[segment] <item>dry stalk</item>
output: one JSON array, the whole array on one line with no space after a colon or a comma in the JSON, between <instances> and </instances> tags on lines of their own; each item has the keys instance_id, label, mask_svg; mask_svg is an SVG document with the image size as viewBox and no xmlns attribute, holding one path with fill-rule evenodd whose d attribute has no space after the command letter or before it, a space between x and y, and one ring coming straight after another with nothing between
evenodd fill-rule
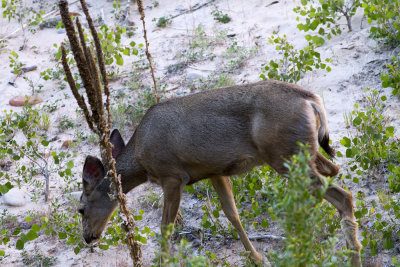
<instances>
[{"instance_id":1,"label":"dry stalk","mask_svg":"<svg viewBox=\"0 0 400 267\"><path fill-rule=\"evenodd\" d=\"M138 9L141 15L141 18L143 26L143 35L145 40L146 48L146 56L148 60L154 85L154 90L156 98L156 103L158 104L160 101L160 96L157 87L156 79L155 78L154 69L152 64L151 55L149 51L149 43L147 37L147 33L145 25L145 16L144 11L143 4L142 0L137 0Z\"/></svg>"},{"instance_id":2,"label":"dry stalk","mask_svg":"<svg viewBox=\"0 0 400 267\"><path fill-rule=\"evenodd\" d=\"M67 79L74 96L77 101L79 106L83 111L88 124L91 130L99 136L102 161L108 170L107 177L111 182L111 189L120 205L120 211L125 215L126 221L126 227L129 231L126 241L130 251L134 266L142 266L142 256L141 245L134 240L134 233L135 223L126 204L126 197L123 193L120 176L116 173L115 161L112 157L112 145L110 142L110 132L111 122L109 109L110 97L110 93L100 41L84 0L80 0L84 12L94 41L97 56L98 68L91 48L87 47L84 39L81 25L78 19L76 21L79 39L76 35L74 26L68 11L68 4L67 0L60 0L59 4L60 12L67 34L70 44L86 93L90 108L86 104L83 96L79 93L67 62L65 49L62 44L62 62ZM102 92L102 86L106 97L106 107L107 115L105 115L104 110ZM102 83L100 80L99 67L101 75Z\"/></svg>"}]
</instances>

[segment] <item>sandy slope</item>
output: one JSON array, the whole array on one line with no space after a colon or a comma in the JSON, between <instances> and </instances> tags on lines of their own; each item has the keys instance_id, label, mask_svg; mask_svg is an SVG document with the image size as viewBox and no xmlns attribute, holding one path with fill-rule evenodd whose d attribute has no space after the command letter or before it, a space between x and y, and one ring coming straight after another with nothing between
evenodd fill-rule
<instances>
[{"instance_id":1,"label":"sandy slope","mask_svg":"<svg viewBox=\"0 0 400 267\"><path fill-rule=\"evenodd\" d=\"M204 77L220 68L222 60L220 56L227 46L228 39L212 48L216 55L216 59L192 63L183 72L168 74L168 66L179 62L175 55L186 48L195 28L199 25L203 25L207 35L214 35L214 26L219 30L226 29L228 34L234 34L239 45L249 48L257 47L257 53L246 60L241 68L235 71L232 77L236 84L258 81L261 70L261 64L279 56L272 46L268 44L267 38L276 30L281 35L286 34L298 49L306 44L303 34L296 29L296 16L292 9L301 1L280 1L276 4L269 6L270 1L260 0L245 1L241 0L219 0L215 2L222 11L232 16L232 22L225 24L217 23L210 13L213 7L209 5L194 12L177 17L166 28L158 29L152 19L175 14L203 1L199 0L167 0L159 1L159 6L153 8L153 1L144 0L147 25L151 51L156 65L156 74L166 86L166 90L177 88L169 94L188 92L188 88L181 85L186 76L195 74ZM322 58L329 57L333 59L332 72L314 71L306 75L298 84L322 97L326 107L331 135L334 145L339 147L339 140L346 132L343 113L352 110L354 103L362 98L364 88L369 87L378 89L389 96L391 90L381 89L379 76L383 68L395 51L385 51L369 38L369 26L364 21L364 28L360 29L361 15L360 11L353 20L354 31L349 34L346 30L319 48ZM13 49L19 53L21 62L27 65L38 64L38 71L27 74L35 81L39 79L39 72L56 65L53 55L56 51L52 44L58 44L65 38L65 34L59 34L56 29L39 30L35 35L29 35L28 46L24 51L17 51L22 41L21 33L8 40L8 49L0 51L0 110L10 109L8 102L11 97L31 93L27 84L23 79L18 79L16 88L7 84L10 74L8 55ZM54 238L41 237L25 246L28 251L39 250L45 255L57 257L57 266L128 266L130 261L129 256L122 246L105 251L95 249L93 253L86 249L76 256L70 248ZM57 135L60 140L74 139L74 129L61 132L57 129L58 121L65 115L74 120L82 120L75 112L77 106L68 89L61 90L52 82L38 81L44 85L43 89L39 94L44 100L44 104L52 104L59 99L57 112L52 113L50 135ZM243 248L240 242L233 242L230 247L217 241L207 243L206 248L216 253L219 258L227 257L231 264L241 264L238 254ZM186 227L198 227L202 216L201 205L189 195L184 195L183 207ZM90 0L92 17L96 17L103 9L106 22L111 22L112 2ZM148 225L157 233L161 216L161 209L156 209L151 212L146 213L141 225ZM83 143L74 149L79 151L79 156L75 159L76 173L80 173L82 160L87 153L94 154L93 144ZM42 200L25 208L11 208L1 205L0 209L7 208L10 213L22 216L30 209L47 210ZM393 118L392 125L400 125L399 100L389 97L389 106L388 113ZM158 246L151 237L148 244L143 246L145 266L149 265ZM142 43L141 26L136 6L132 4L130 18L139 29L133 39L137 43ZM13 265L21 265L19 251L7 248L8 257L0 264ZM128 195L132 205L136 207L138 197L148 192L148 185L142 185ZM275 241L254 242L258 250L263 251L275 247ZM0 34L10 32L18 26L1 20ZM376 262L384 264L391 260L385 251L376 257ZM151 85L149 72L145 72L143 83ZM113 88L124 88L120 80L112 83ZM62 141L55 141L52 146L59 149ZM62 194L53 188L52 197ZM81 122L80 130L87 132L85 124ZM269 229L266 233L276 234L275 229ZM71 9L80 12L79 8L75 4ZM161 193L159 189L153 186L153 191ZM121 2L122 6L126 6L128 2ZM131 134L126 132L123 136L127 137ZM358 189L352 187L353 194ZM125 68L130 71L128 63ZM398 135L400 129L396 127Z\"/></svg>"}]
</instances>

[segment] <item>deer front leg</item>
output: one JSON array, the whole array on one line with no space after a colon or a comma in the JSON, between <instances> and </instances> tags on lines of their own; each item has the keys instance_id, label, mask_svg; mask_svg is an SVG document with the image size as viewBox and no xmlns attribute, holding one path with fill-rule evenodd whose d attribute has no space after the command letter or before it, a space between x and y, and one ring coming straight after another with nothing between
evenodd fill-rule
<instances>
[{"instance_id":1,"label":"deer front leg","mask_svg":"<svg viewBox=\"0 0 400 267\"><path fill-rule=\"evenodd\" d=\"M216 191L221 204L223 210L225 214L237 231L239 235L240 239L244 246L247 251L250 251L252 257L255 263L260 264L263 262L262 256L257 252L248 238L244 230L239 217L234 199L230 182L228 177L220 176L214 176L210 178L210 179L213 186Z\"/></svg>"},{"instance_id":2,"label":"deer front leg","mask_svg":"<svg viewBox=\"0 0 400 267\"><path fill-rule=\"evenodd\" d=\"M353 212L353 204L352 197L351 193L347 191L336 185L332 184L327 190L324 198L332 204L339 212L342 219L341 223L342 229L344 233L347 245L353 252L351 260L351 265L357 267L362 266L361 261L360 251L362 247L357 238L358 226L355 220Z\"/></svg>"},{"instance_id":3,"label":"deer front leg","mask_svg":"<svg viewBox=\"0 0 400 267\"><path fill-rule=\"evenodd\" d=\"M180 179L171 178L169 179L164 179L162 184L162 188L164 193L164 203L162 219L161 226L161 230L163 237L167 228L170 223L174 223L179 209L181 197L184 185Z\"/></svg>"}]
</instances>

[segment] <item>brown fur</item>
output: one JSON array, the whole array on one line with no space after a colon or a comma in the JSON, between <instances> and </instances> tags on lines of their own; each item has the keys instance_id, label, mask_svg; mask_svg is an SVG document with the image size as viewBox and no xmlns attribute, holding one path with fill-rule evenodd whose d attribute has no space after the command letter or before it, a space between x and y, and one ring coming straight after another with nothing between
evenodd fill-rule
<instances>
[{"instance_id":1,"label":"brown fur","mask_svg":"<svg viewBox=\"0 0 400 267\"><path fill-rule=\"evenodd\" d=\"M126 146L118 133L112 133L117 172L121 175L124 192L128 192L136 186L149 180L156 182L164 189L164 202L162 226L175 222L184 186L209 177L221 201L224 212L237 231L244 246L251 254L255 262L261 262L262 258L253 247L241 225L234 201L229 179L225 176L239 174L266 163L282 174L287 173L283 162L298 151L298 142L308 143L313 157L310 175L318 181L323 178L319 174L334 176L338 173L339 168L317 151L318 143L328 152L333 154L329 144L329 137L325 112L319 97L295 85L268 80L257 83L216 89L166 101L150 108ZM92 168L101 168L96 161L89 160L84 169L84 194L82 198L80 210L83 214L84 236L88 243L99 238L116 204L107 197L109 181L89 173ZM325 198L336 207L343 218L343 226L346 238L350 246L355 252L352 262L359 267L359 244L356 236L357 228L354 220L351 194L333 184L327 191Z\"/></svg>"}]
</instances>

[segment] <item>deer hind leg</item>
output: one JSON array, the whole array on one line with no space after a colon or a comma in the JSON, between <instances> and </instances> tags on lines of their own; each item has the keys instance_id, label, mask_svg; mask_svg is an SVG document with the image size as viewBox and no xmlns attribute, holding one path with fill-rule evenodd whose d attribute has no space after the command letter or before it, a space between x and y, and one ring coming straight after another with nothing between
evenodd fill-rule
<instances>
[{"instance_id":1,"label":"deer hind leg","mask_svg":"<svg viewBox=\"0 0 400 267\"><path fill-rule=\"evenodd\" d=\"M257 252L248 238L246 234L240 221L235 202L234 201L234 197L232 192L232 188L228 177L222 176L214 176L210 178L210 179L213 186L216 191L221 204L223 210L225 214L237 231L239 235L240 239L244 246L246 250L250 252L254 262L259 264L263 262L262 256Z\"/></svg>"},{"instance_id":2,"label":"deer hind leg","mask_svg":"<svg viewBox=\"0 0 400 267\"><path fill-rule=\"evenodd\" d=\"M318 173L322 174L324 176L328 176L333 177L337 175L339 171L339 167L326 158L318 151L316 151L315 158L315 165L317 169Z\"/></svg>"},{"instance_id":3,"label":"deer hind leg","mask_svg":"<svg viewBox=\"0 0 400 267\"><path fill-rule=\"evenodd\" d=\"M347 245L353 252L351 259L351 266L361 266L361 259L360 255L361 245L357 239L358 225L355 220L353 209L353 201L351 193L347 191L335 184L330 184L325 194L324 198L334 206L338 211L342 219L341 222L342 230L345 236L346 241ZM325 178L323 178L315 172L312 176L320 181Z\"/></svg>"}]
</instances>

